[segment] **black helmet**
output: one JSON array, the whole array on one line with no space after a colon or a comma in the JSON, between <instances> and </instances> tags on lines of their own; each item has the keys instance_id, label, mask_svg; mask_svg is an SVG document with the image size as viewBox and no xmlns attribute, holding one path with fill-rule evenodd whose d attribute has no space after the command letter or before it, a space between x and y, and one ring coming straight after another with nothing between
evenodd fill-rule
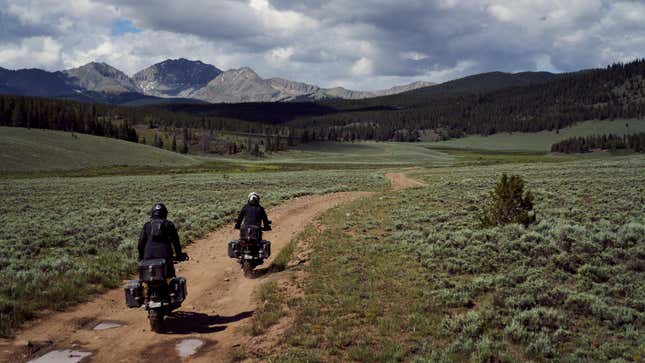
<instances>
[{"instance_id":1,"label":"black helmet","mask_svg":"<svg viewBox=\"0 0 645 363\"><path fill-rule=\"evenodd\" d=\"M150 213L152 217L156 217L164 219L168 216L168 211L166 207L163 203L158 203L153 206L153 207Z\"/></svg>"}]
</instances>

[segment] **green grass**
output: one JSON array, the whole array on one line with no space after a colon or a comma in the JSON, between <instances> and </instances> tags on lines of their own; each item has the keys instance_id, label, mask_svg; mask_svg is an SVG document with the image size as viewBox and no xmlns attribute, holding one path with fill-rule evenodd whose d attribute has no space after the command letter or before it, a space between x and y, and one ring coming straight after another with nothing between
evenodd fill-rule
<instances>
[{"instance_id":1,"label":"green grass","mask_svg":"<svg viewBox=\"0 0 645 363\"><path fill-rule=\"evenodd\" d=\"M316 142L301 145L289 151L272 154L269 158L270 162L293 163L306 163L313 164L318 163L367 164L388 165L392 166L409 165L419 166L423 165L434 166L444 166L452 164L453 158L449 155L422 147L419 143L371 142L342 143L326 142Z\"/></svg>"},{"instance_id":2,"label":"green grass","mask_svg":"<svg viewBox=\"0 0 645 363\"><path fill-rule=\"evenodd\" d=\"M43 309L60 309L88 298L93 293L117 286L134 268L136 241L141 227L148 218L148 210L155 202L164 201L170 210L169 218L177 224L183 242L194 240L221 225L230 222L250 190L256 190L263 195L263 204L268 206L302 195L354 190L377 190L387 187L386 179L377 171L351 170L325 170L269 173L216 173L138 176L82 177L15 179L0 180L0 222L3 226L3 232L0 236L0 279L4 281L0 289L0 335L7 335L25 320L34 316Z\"/></svg>"},{"instance_id":3,"label":"green grass","mask_svg":"<svg viewBox=\"0 0 645 363\"><path fill-rule=\"evenodd\" d=\"M435 361L439 362L544 361L643 361L645 341L645 156L632 156L601 160L582 160L561 163L507 164L487 166L431 169L416 176L428 182L428 187L385 194L331 211L321 219L326 228L311 242L314 249L304 298L296 306L296 320L274 361ZM481 229L476 218L481 201L502 173L521 174L536 196L535 205L538 221L527 228L517 225Z\"/></svg>"},{"instance_id":4,"label":"green grass","mask_svg":"<svg viewBox=\"0 0 645 363\"><path fill-rule=\"evenodd\" d=\"M389 218L387 209L376 208L375 202L383 199L377 197L358 201L332 210L321 218L321 222L325 227L323 233L315 229L310 230L314 252L307 272L308 278L304 300L290 304L296 309L296 320L285 338L287 346L283 354L272 358L276 361L363 361L367 362L396 361L404 357L411 340L420 339L429 334L428 325L410 325L409 317L411 312L424 307L412 302L426 287L425 271L406 251L400 250L393 244L381 242L386 233L382 226L397 223ZM353 218L346 218L349 213Z\"/></svg>"},{"instance_id":5,"label":"green grass","mask_svg":"<svg viewBox=\"0 0 645 363\"><path fill-rule=\"evenodd\" d=\"M433 148L446 148L492 150L511 150L538 151L549 152L552 144L571 137L584 136L599 134L614 134L619 135L632 134L640 132L645 132L645 119L630 119L628 120L602 121L588 121L579 123L567 128L562 129L558 132L554 131L545 131L534 133L501 133L488 136L474 135L461 138L438 142L433 142L423 143Z\"/></svg>"},{"instance_id":6,"label":"green grass","mask_svg":"<svg viewBox=\"0 0 645 363\"><path fill-rule=\"evenodd\" d=\"M202 173L224 173L344 169L372 169L390 166L444 166L452 164L454 158L448 154L427 149L420 144L408 143L380 143L372 142L350 143L313 143L300 146L285 152L270 153L262 157L253 157L243 154L231 156L209 155L185 155L154 147L107 138L58 131L0 127L0 177L6 179L42 177L78 177L132 175L156 175Z\"/></svg>"},{"instance_id":7,"label":"green grass","mask_svg":"<svg viewBox=\"0 0 645 363\"><path fill-rule=\"evenodd\" d=\"M430 147L436 151L440 151L454 157L456 166L479 165L487 165L511 163L536 163L559 162L571 161L582 158L598 158L602 157L606 158L614 155L608 154L591 154L583 156L578 155L574 156L568 156L537 151L517 151L474 149L459 149L448 147Z\"/></svg>"},{"instance_id":8,"label":"green grass","mask_svg":"<svg viewBox=\"0 0 645 363\"><path fill-rule=\"evenodd\" d=\"M258 307L254 313L249 326L248 329L251 335L255 336L263 334L269 327L278 323L281 318L286 315L286 310L284 309L285 297L281 292L276 281L267 281L260 285L255 292Z\"/></svg>"},{"instance_id":9,"label":"green grass","mask_svg":"<svg viewBox=\"0 0 645 363\"><path fill-rule=\"evenodd\" d=\"M100 168L120 165L137 166L155 166L159 167L178 166L184 166L199 163L195 158L167 151L152 147L114 139L89 135L59 131L6 127L0 127L0 173L17 172L30 172L80 169L85 168Z\"/></svg>"}]
</instances>

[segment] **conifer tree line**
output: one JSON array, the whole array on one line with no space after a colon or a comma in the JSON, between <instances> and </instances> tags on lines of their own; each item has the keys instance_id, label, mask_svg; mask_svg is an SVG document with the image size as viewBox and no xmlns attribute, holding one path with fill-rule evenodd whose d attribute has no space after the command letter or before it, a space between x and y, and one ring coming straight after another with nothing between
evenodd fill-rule
<instances>
[{"instance_id":1,"label":"conifer tree line","mask_svg":"<svg viewBox=\"0 0 645 363\"><path fill-rule=\"evenodd\" d=\"M345 112L299 118L288 123L308 134L306 139L330 140L398 140L403 134L413 136L423 130L438 130L445 139L471 134L489 135L498 132L532 132L559 129L580 121L595 119L633 118L645 116L645 60L641 59L627 64L614 64L606 68L567 74L543 84L509 88L480 94L427 95L420 91L412 91L397 95L363 100L331 101L327 104Z\"/></svg>"},{"instance_id":2,"label":"conifer tree line","mask_svg":"<svg viewBox=\"0 0 645 363\"><path fill-rule=\"evenodd\" d=\"M0 126L8 126L59 130L83 133L120 139L133 142L138 142L138 136L130 121L108 111L109 107L104 105L88 104L66 101L40 98L16 96L4 96L0 97Z\"/></svg>"},{"instance_id":3,"label":"conifer tree line","mask_svg":"<svg viewBox=\"0 0 645 363\"><path fill-rule=\"evenodd\" d=\"M645 133L638 133L630 135L620 136L612 134L599 135L595 135L584 137L574 137L566 139L552 145L551 152L570 153L586 153L595 150L610 150L612 151L624 149L630 149L636 152L645 153Z\"/></svg>"},{"instance_id":4,"label":"conifer tree line","mask_svg":"<svg viewBox=\"0 0 645 363\"><path fill-rule=\"evenodd\" d=\"M112 137L134 142L141 142L135 130L134 125L142 125L152 129L157 128L184 130L189 129L228 131L245 135L249 133L263 137L274 135L286 137L295 137L293 129L282 125L269 125L228 118L201 116L175 112L153 107L126 107L103 104L85 103L74 101L23 96L5 95L0 95L0 126L9 126L58 130L90 134L100 136ZM183 145L175 144L175 148L182 152L187 152L186 139L190 142L190 138L183 138ZM160 137L150 140L154 146L163 147L163 141Z\"/></svg>"}]
</instances>

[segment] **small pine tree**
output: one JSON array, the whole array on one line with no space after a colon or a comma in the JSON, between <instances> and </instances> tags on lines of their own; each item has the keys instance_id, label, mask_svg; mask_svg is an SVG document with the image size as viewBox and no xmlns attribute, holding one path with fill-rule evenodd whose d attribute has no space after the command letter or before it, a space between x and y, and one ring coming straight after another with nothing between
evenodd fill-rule
<instances>
[{"instance_id":1,"label":"small pine tree","mask_svg":"<svg viewBox=\"0 0 645 363\"><path fill-rule=\"evenodd\" d=\"M527 226L535 221L536 217L533 211L533 205L534 195L529 191L524 192L524 179L520 176L503 174L500 180L496 185L494 190L490 192L489 196L484 205L483 212L477 217L483 227L489 227L513 223L518 223Z\"/></svg>"},{"instance_id":2,"label":"small pine tree","mask_svg":"<svg viewBox=\"0 0 645 363\"><path fill-rule=\"evenodd\" d=\"M183 154L187 154L188 152L188 144L186 140L184 140L181 150L182 155Z\"/></svg>"},{"instance_id":3,"label":"small pine tree","mask_svg":"<svg viewBox=\"0 0 645 363\"><path fill-rule=\"evenodd\" d=\"M172 151L176 152L177 150L177 141L176 134L173 134L172 145L171 147Z\"/></svg>"}]
</instances>

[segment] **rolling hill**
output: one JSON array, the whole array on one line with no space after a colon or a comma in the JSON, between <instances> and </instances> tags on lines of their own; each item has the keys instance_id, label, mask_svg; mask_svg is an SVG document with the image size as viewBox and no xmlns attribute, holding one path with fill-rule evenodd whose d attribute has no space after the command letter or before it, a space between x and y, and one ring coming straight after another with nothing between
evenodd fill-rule
<instances>
[{"instance_id":1,"label":"rolling hill","mask_svg":"<svg viewBox=\"0 0 645 363\"><path fill-rule=\"evenodd\" d=\"M32 129L9 127L0 127L0 173L52 171L72 170L86 168L96 168L112 166L181 166L195 164L199 162L192 157L140 144L109 138L76 133L48 130Z\"/></svg>"},{"instance_id":2,"label":"rolling hill","mask_svg":"<svg viewBox=\"0 0 645 363\"><path fill-rule=\"evenodd\" d=\"M487 136L479 135L473 135L461 138L428 143L431 148L445 148L487 150L528 151L539 151L548 152L553 144L568 138L596 135L611 134L622 136L641 132L645 132L645 119L622 119L618 120L597 120L581 122L557 131L543 131L531 133L499 133Z\"/></svg>"},{"instance_id":3,"label":"rolling hill","mask_svg":"<svg viewBox=\"0 0 645 363\"><path fill-rule=\"evenodd\" d=\"M377 105L393 105L409 107L419 107L438 98L445 97L451 97L459 95L488 93L504 89L516 87L541 85L567 75L568 74L557 74L546 72L531 72L507 73L498 71L477 74L433 85L404 90L390 94L376 95L370 98L362 99L330 99L323 102L337 108L351 110L357 108L371 107Z\"/></svg>"}]
</instances>

